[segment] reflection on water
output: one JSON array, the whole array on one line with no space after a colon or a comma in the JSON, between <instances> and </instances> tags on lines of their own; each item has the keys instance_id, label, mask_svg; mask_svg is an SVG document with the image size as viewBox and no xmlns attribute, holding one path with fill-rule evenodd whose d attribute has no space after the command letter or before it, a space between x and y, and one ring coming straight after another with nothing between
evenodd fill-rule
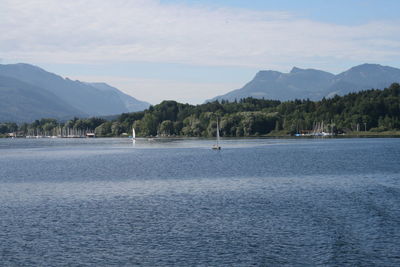
<instances>
[{"instance_id":1,"label":"reflection on water","mask_svg":"<svg viewBox=\"0 0 400 267\"><path fill-rule=\"evenodd\" d=\"M242 139L222 140L222 151L211 151L213 140L181 139L156 140L138 139L134 145L130 139L42 139L36 140L14 139L0 141L0 257L3 265L131 265L140 264L148 266L182 265L242 266L257 265L398 265L400 261L400 182L400 139Z\"/></svg>"},{"instance_id":2,"label":"reflection on water","mask_svg":"<svg viewBox=\"0 0 400 267\"><path fill-rule=\"evenodd\" d=\"M58 147L73 147L77 146L84 147L92 147L115 148L120 147L153 148L211 148L216 141L212 139L186 138L137 138L133 140L129 138L57 138L26 139L23 138L19 139L0 139L0 149L5 149L9 148L14 149L20 148L24 149L33 148ZM226 139L221 141L224 148L246 147L279 144L286 144L303 142L301 140L289 139L254 139L244 138L242 139L236 138ZM322 141L322 139L314 139L314 142Z\"/></svg>"}]
</instances>

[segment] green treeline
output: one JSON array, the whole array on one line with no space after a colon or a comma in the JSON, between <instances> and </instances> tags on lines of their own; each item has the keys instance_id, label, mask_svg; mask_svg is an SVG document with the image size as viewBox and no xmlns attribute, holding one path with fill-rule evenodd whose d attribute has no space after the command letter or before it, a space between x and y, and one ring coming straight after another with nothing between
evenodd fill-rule
<instances>
[{"instance_id":1,"label":"green treeline","mask_svg":"<svg viewBox=\"0 0 400 267\"><path fill-rule=\"evenodd\" d=\"M121 127L121 132L130 132L132 124L138 136L169 136L173 135L182 136L197 136L208 137L215 136L216 126L216 117L220 119L221 136L233 137L266 135L272 132L281 132L292 134L304 130L312 130L315 124L323 121L327 131L332 131L338 133L360 130L379 131L400 130L400 84L392 84L389 89L381 90L371 90L348 94L342 97L338 96L315 102L308 100L298 100L282 102L278 101L248 98L233 102L213 102L195 106L186 104L181 104L174 101L165 101L143 112L128 114L122 114L117 120L108 123Z\"/></svg>"},{"instance_id":2,"label":"green treeline","mask_svg":"<svg viewBox=\"0 0 400 267\"><path fill-rule=\"evenodd\" d=\"M393 130L400 130L400 85L396 83L383 90L369 90L331 98L325 98L320 101L298 100L282 102L271 100L248 98L232 102L222 101L217 101L199 105L180 104L174 101L165 101L142 112L121 114L117 119L109 121L100 118L76 119L61 123L51 119L38 120L31 124L16 125L11 123L5 124L0 124L0 134L13 131L17 128L25 134L33 131L50 134L58 129L78 129L95 132L97 136L114 136L129 135L134 127L137 136L182 136L205 137L215 136L216 126L216 117L220 122L221 136L229 137L258 136L276 133L293 134L301 131L312 130L317 123L324 122L325 131L338 133L356 131L370 131L379 132Z\"/></svg>"}]
</instances>

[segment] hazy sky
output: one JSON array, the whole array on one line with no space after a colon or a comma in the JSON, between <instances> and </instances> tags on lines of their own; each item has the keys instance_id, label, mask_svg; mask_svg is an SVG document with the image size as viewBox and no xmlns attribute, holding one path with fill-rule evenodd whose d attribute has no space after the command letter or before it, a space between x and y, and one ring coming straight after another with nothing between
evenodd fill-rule
<instances>
[{"instance_id":1,"label":"hazy sky","mask_svg":"<svg viewBox=\"0 0 400 267\"><path fill-rule=\"evenodd\" d=\"M305 68L315 68L337 73L355 65L368 62L400 67L400 1L396 0L278 0L83 0L65 1L49 0L0 0L0 59L3 64L21 62L37 65L65 77L91 82L106 82L137 98L155 104L164 99L174 99L182 102L197 103L240 87L253 78L257 70L272 69L287 72L294 66Z\"/></svg>"}]
</instances>

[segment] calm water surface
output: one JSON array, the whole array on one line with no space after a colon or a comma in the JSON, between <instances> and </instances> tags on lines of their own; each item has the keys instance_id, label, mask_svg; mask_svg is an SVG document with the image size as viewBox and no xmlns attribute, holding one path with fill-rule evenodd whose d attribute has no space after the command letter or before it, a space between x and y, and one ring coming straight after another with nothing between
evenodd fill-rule
<instances>
[{"instance_id":1,"label":"calm water surface","mask_svg":"<svg viewBox=\"0 0 400 267\"><path fill-rule=\"evenodd\" d=\"M400 139L257 139L223 140L221 151L211 151L212 140L138 140L134 145L127 139L0 139L0 263L7 266L88 266L133 265L156 266L269 266L273 265L376 266L400 266Z\"/></svg>"}]
</instances>

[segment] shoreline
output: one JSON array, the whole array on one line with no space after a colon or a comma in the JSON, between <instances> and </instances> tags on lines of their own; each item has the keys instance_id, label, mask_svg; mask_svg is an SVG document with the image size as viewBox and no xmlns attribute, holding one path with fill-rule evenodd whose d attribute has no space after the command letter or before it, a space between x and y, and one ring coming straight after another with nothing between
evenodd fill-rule
<instances>
[{"instance_id":1,"label":"shoreline","mask_svg":"<svg viewBox=\"0 0 400 267\"><path fill-rule=\"evenodd\" d=\"M323 138L391 138L400 138L400 131L386 131L384 132L350 132L348 133L329 136L298 136L290 135L284 132L272 132L266 135L249 136L231 137L220 137L223 139L247 139L245 138L253 139L284 138L296 139ZM214 139L214 137L210 137L182 136L161 136L157 137L151 136L145 137L136 137L139 139L144 139L148 138L153 139ZM29 138L25 136L12 137L5 135L0 135L0 139L15 139L60 139L91 139L94 137L81 137L77 138L63 137L57 137L53 138L49 137ZM129 139L129 137L119 136L99 136L93 138L116 138Z\"/></svg>"}]
</instances>

